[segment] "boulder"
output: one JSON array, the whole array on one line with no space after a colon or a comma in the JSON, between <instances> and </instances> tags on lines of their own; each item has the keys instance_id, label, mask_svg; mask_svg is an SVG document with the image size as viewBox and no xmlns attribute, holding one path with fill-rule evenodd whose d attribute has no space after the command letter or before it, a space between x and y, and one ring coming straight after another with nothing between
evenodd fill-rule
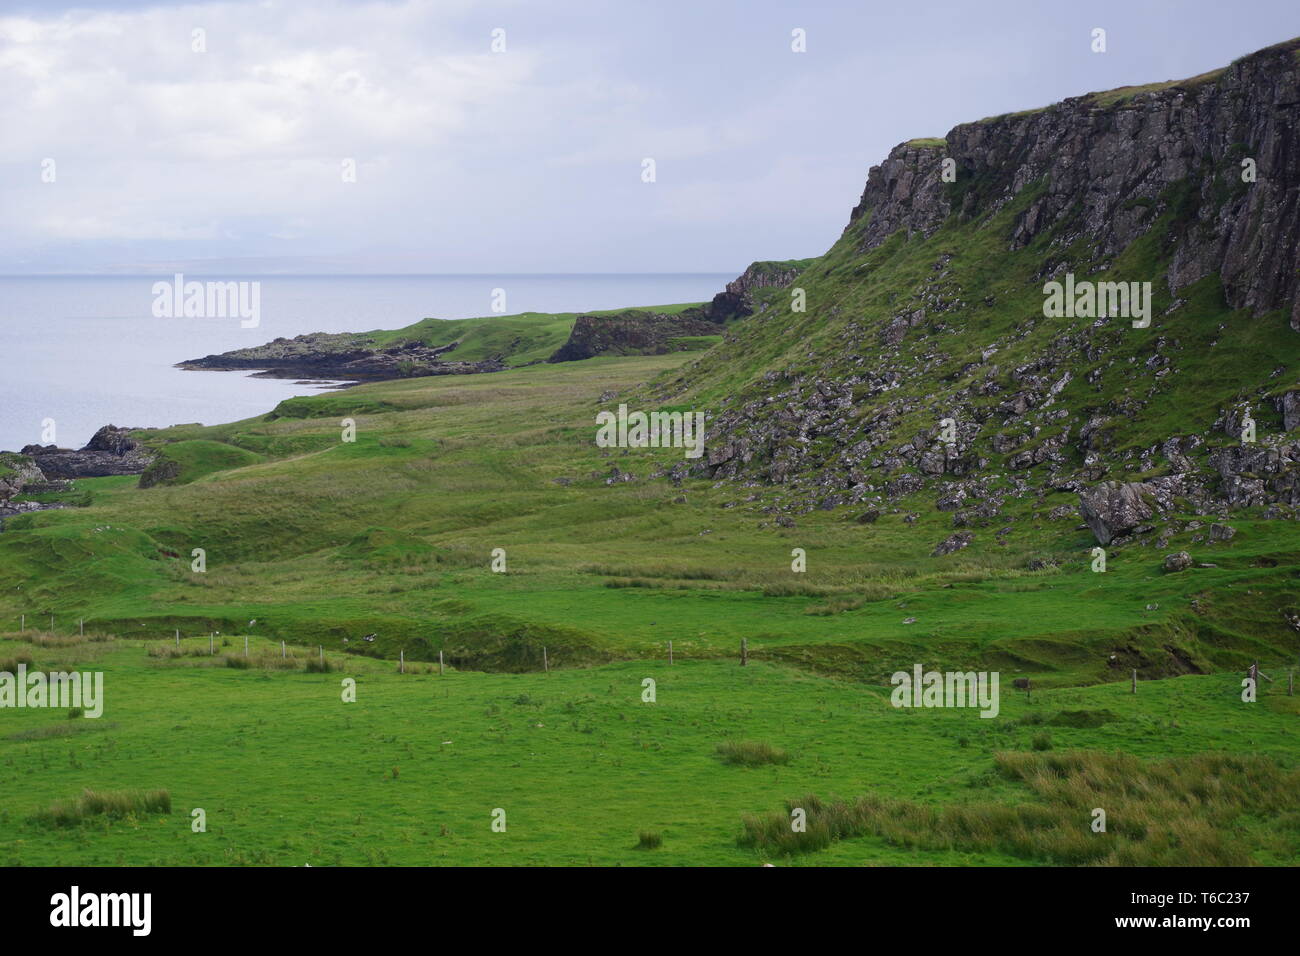
<instances>
[{"instance_id":1,"label":"boulder","mask_svg":"<svg viewBox=\"0 0 1300 956\"><path fill-rule=\"evenodd\" d=\"M1151 518L1154 512L1146 497L1154 493L1154 488L1146 483L1124 483L1109 481L1080 492L1080 511L1085 521L1101 545L1107 545L1118 536Z\"/></svg>"},{"instance_id":2,"label":"boulder","mask_svg":"<svg viewBox=\"0 0 1300 956\"><path fill-rule=\"evenodd\" d=\"M1209 536L1209 540L1214 543L1227 541L1236 535L1236 529L1228 525L1214 523L1210 525Z\"/></svg>"},{"instance_id":3,"label":"boulder","mask_svg":"<svg viewBox=\"0 0 1300 956\"><path fill-rule=\"evenodd\" d=\"M1184 551L1180 551L1166 556L1163 563L1163 567L1166 572L1177 572L1185 570L1193 565L1193 561L1190 555Z\"/></svg>"},{"instance_id":4,"label":"boulder","mask_svg":"<svg viewBox=\"0 0 1300 956\"><path fill-rule=\"evenodd\" d=\"M957 532L938 544L932 552L932 556L936 557L951 554L965 548L972 542L974 535L970 532Z\"/></svg>"}]
</instances>

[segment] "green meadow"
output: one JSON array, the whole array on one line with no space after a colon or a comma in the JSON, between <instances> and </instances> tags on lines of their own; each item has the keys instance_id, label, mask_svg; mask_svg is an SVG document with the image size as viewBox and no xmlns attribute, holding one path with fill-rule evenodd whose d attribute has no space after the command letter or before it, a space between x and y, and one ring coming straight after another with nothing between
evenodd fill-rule
<instances>
[{"instance_id":1,"label":"green meadow","mask_svg":"<svg viewBox=\"0 0 1300 956\"><path fill-rule=\"evenodd\" d=\"M1296 538L1283 523L1243 514L1232 542L1113 549L1105 574L1090 571L1091 535L1046 513L1068 496L1009 503L1010 531L942 559L929 553L950 531L947 517L919 504L863 524L857 509L816 510L783 527L766 511L781 489L651 477L683 460L682 449L598 449L593 441L600 402L641 401L646 383L691 359L680 352L374 384L293 401L263 417L215 427L186 426L145 435L179 466L169 482L141 489L134 477L79 480L63 497L71 507L10 518L0 539L0 666L104 672L106 704L98 720L47 709L0 709L0 859L6 864L374 864L777 865L1293 862L1300 847L1295 699L1285 692L1296 644L1279 612L1295 602ZM987 720L971 709L899 709L890 705L889 673L915 665L1001 672L1001 713ZM1116 801L1106 833L1091 833L1089 775L1138 773L1104 764L1123 754L1159 781ZM806 803L814 841L771 840L770 820ZM1273 677L1256 704L1241 702L1241 676L1254 659ZM1181 546L1212 566L1166 575L1161 555ZM838 800L874 807L833 823ZM207 833L191 832L193 809L206 812ZM355 679L356 702L342 701L343 679ZM342 441L343 418L355 420L356 441ZM808 570L792 571L793 550L804 550ZM206 571L192 571L194 548L205 551ZM495 809L505 810L505 832L491 829ZM1032 693L1012 688L1015 677L1032 678Z\"/></svg>"},{"instance_id":2,"label":"green meadow","mask_svg":"<svg viewBox=\"0 0 1300 956\"><path fill-rule=\"evenodd\" d=\"M1023 782L998 774L997 753L1124 752L1146 761L1184 760L1207 752L1238 759L1244 750L1295 766L1296 699L1269 692L1257 705L1243 705L1232 674L1143 682L1136 697L1123 683L1025 693L1003 690L1000 717L986 720L970 709L903 710L889 705L889 688L759 661L649 660L522 674L447 672L329 654L330 673L307 673L301 666L319 652L297 647L278 670L279 645L253 638L250 669L231 668L225 659L243 657L242 637L209 654L208 638L185 640L177 658L169 641L21 641L12 633L0 642L0 655L29 651L38 666L92 668L105 673L106 706L98 721L35 709L5 713L1 754L0 860L6 865L525 865L750 865L770 859L780 865L887 865L1034 864L1054 861L1011 845L974 848L944 836L941 846L868 835L793 855L740 845L747 815L776 811L803 794L877 797L924 805L1021 808L1041 802ZM1248 846L1252 863L1292 862L1299 844L1295 770L1260 798L1282 823L1249 806L1233 808L1219 836L1228 847ZM167 790L171 810L53 825L40 813L91 786L100 790ZM785 762L748 765L724 762L719 745L760 740L784 752ZM1102 847L1132 839L1133 820L1113 809L1106 834L1091 833L1089 809L1076 813L1079 831ZM1214 792L1188 787L1188 821L1206 812ZM341 701L344 677L356 680L356 702ZM191 830L196 807L206 812L206 833ZM492 812L505 810L505 832L492 831ZM1156 842L1167 819L1135 839ZM641 849L641 833L658 834L658 848ZM655 681L655 702L643 702L646 678Z\"/></svg>"}]
</instances>

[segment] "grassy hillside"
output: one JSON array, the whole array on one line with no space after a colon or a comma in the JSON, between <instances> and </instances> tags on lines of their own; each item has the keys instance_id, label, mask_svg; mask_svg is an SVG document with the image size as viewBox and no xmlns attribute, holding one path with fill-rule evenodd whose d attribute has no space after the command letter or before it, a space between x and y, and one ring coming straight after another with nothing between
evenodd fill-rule
<instances>
[{"instance_id":1,"label":"grassy hillside","mask_svg":"<svg viewBox=\"0 0 1300 956\"><path fill-rule=\"evenodd\" d=\"M955 216L929 239L898 234L866 255L859 249L866 219L854 223L832 249L803 272L796 283L806 294L807 311L793 312L789 290L763 290L772 308L729 327L726 347L712 351L673 376L662 390L672 401L733 409L768 397L776 386L800 401L820 382L863 382L837 446L876 430L872 412L888 401L912 406L888 427L900 443L959 410L966 422L1001 418L996 407L1021 388L1020 371L1072 375L1050 406L1021 416L1007 432L1027 434L1037 426L1036 443L1073 426L1075 435L1090 415L1127 406L1106 425L1107 459L1116 478L1140 474L1136 451L1194 432L1209 432L1222 409L1249 403L1262 435L1284 432L1281 417L1268 399L1300 384L1300 346L1281 309L1257 318L1226 305L1216 276L1172 296L1162 275L1175 247L1162 241L1179 218L1189 216L1196 198L1177 194L1144 237L1099 268L1078 269L1077 280L1152 281L1155 314L1149 329L1135 330L1122 321L1043 317L1044 275L1062 260L1094 261L1085 241L1064 252L1045 234L1020 250L1007 250L1008 236L1044 182L1027 189L995 214L962 222ZM989 461L988 471L1006 473L1011 452L995 452L991 442L999 430L987 424L970 450ZM921 325L908 331L895 351L883 348L885 331L896 316L926 309ZM873 372L899 374L888 395L877 395L867 382ZM1210 441L1226 446L1232 439L1221 432ZM819 461L817 445L805 451ZM955 189L979 189L970 182ZM779 447L762 451L778 457ZM1034 446L1016 443L1017 452Z\"/></svg>"},{"instance_id":2,"label":"grassy hillside","mask_svg":"<svg viewBox=\"0 0 1300 956\"><path fill-rule=\"evenodd\" d=\"M0 558L15 585L0 597L5 617L81 619L128 636L233 629L256 617L261 633L336 650L376 632L370 653L433 661L440 649L468 667L536 669L545 643L564 665L657 655L670 638L686 654L731 656L745 637L755 655L854 677L879 677L923 655L955 665L983 664L1061 684L1120 679L1134 666L1155 677L1170 671L1168 645L1195 670L1245 666L1253 655L1282 661L1296 646L1281 611L1294 603L1295 539L1288 526L1247 517L1230 544L1195 544L1192 529L1172 539L1167 550L1186 547L1213 566L1171 576L1160 569L1162 553L1142 548L1115 553L1104 576L1089 571L1091 537L1071 520L1048 519L1033 499L1009 505L1008 532L943 559L929 553L950 531L948 514L931 510L884 515L867 525L851 510L814 511L785 527L767 513L782 492L649 478L684 460L679 449L598 449L593 442L600 394L619 393L684 360L670 356L601 359L494 374L373 384L294 402L327 407L330 416L271 417L209 428L188 425L156 434L184 452L223 446L250 463L180 485L140 490L130 478L81 479L70 494L90 495L94 505L8 518ZM356 418L356 442L342 442L341 416ZM206 551L207 573L189 570L194 548ZM793 548L807 551L807 572L791 571ZM506 574L490 570L495 548L506 550Z\"/></svg>"}]
</instances>

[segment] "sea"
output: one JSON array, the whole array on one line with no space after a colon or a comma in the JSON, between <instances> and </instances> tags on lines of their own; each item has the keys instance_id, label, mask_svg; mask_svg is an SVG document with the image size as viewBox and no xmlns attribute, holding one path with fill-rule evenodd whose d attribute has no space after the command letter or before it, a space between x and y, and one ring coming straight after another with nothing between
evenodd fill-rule
<instances>
[{"instance_id":1,"label":"sea","mask_svg":"<svg viewBox=\"0 0 1300 956\"><path fill-rule=\"evenodd\" d=\"M175 368L177 362L311 332L365 331L398 328L429 317L449 319L491 315L504 290L504 312L574 312L709 300L735 274L664 274L264 276L241 277L259 283L259 325L247 329L236 313L226 318L155 317L155 282L172 282L172 275L126 276L0 276L0 450L15 450L32 443L80 449L101 426L162 427L184 423L218 424L262 414L287 397L315 393L325 384L254 378L247 372L187 371ZM185 281L207 281L205 276L186 273Z\"/></svg>"}]
</instances>

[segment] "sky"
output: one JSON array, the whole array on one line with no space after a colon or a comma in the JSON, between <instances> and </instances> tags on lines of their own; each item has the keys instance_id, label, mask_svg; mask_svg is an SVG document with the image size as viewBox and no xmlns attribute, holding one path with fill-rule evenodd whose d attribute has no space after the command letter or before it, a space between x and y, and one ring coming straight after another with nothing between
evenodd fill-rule
<instances>
[{"instance_id":1,"label":"sky","mask_svg":"<svg viewBox=\"0 0 1300 956\"><path fill-rule=\"evenodd\" d=\"M738 272L752 260L817 256L836 240L869 172L900 141L943 134L956 124L1113 87L1193 76L1300 33L1300 4L1292 0L1128 0L1124 2L821 0L553 0L546 2L259 0L185 4L0 0L0 273L271 273ZM1092 52L1094 28L1106 30L1106 52Z\"/></svg>"}]
</instances>

